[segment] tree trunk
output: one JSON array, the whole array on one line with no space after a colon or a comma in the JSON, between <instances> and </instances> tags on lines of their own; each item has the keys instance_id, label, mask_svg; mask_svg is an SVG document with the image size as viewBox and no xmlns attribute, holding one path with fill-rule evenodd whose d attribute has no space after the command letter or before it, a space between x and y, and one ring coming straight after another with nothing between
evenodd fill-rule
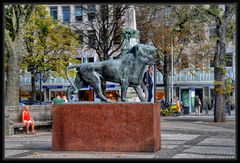
<instances>
[{"instance_id":1,"label":"tree trunk","mask_svg":"<svg viewBox=\"0 0 240 163\"><path fill-rule=\"evenodd\" d=\"M31 96L33 100L36 100L36 84L34 72L31 72L31 83L32 89Z\"/></svg>"},{"instance_id":2,"label":"tree trunk","mask_svg":"<svg viewBox=\"0 0 240 163\"><path fill-rule=\"evenodd\" d=\"M17 37L12 43L12 41L8 33L9 32L5 32L5 42L7 50L10 54L8 60L8 67L6 75L7 75L6 86L6 91L5 106L16 105L20 104L19 103L19 97L20 79L20 74L19 76L21 61L21 55L22 43L20 37Z\"/></svg>"},{"instance_id":3,"label":"tree trunk","mask_svg":"<svg viewBox=\"0 0 240 163\"><path fill-rule=\"evenodd\" d=\"M9 55L8 56L8 68L6 72L7 77L6 86L6 95L5 104L6 106L13 105L18 105L19 103L19 98L20 78L20 74L19 76L22 60L22 58L24 46L23 37L24 39L24 28L29 19L34 7L32 6L34 5L11 5L13 6L8 6L9 8L6 8L6 12L9 9L9 12L11 9L10 16L5 13L4 14L6 23L5 30L5 44L6 50Z\"/></svg>"},{"instance_id":4,"label":"tree trunk","mask_svg":"<svg viewBox=\"0 0 240 163\"><path fill-rule=\"evenodd\" d=\"M168 65L171 65L170 55L166 54L164 54L164 60L163 75L164 91L165 99L168 103L170 102L169 91L169 80L170 70L170 66Z\"/></svg>"},{"instance_id":5,"label":"tree trunk","mask_svg":"<svg viewBox=\"0 0 240 163\"><path fill-rule=\"evenodd\" d=\"M214 122L226 122L226 115L225 110L226 106L225 101L225 97L224 95L216 94L215 99L216 102L214 108Z\"/></svg>"},{"instance_id":6,"label":"tree trunk","mask_svg":"<svg viewBox=\"0 0 240 163\"><path fill-rule=\"evenodd\" d=\"M214 122L226 122L226 117L225 110L226 106L225 93L226 88L225 85L225 75L224 71L226 66L225 61L225 40L226 26L221 23L222 22L218 20L220 19L216 19L216 25L217 37L219 38L216 43L216 47L214 59L215 61L214 74L214 78L216 82L220 82L217 84L215 84L215 94L216 92L214 111Z\"/></svg>"}]
</instances>

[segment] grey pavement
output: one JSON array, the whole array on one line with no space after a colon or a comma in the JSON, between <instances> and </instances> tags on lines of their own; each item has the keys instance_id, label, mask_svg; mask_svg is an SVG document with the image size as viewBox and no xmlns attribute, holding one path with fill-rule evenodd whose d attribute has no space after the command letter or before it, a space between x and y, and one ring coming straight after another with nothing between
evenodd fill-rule
<instances>
[{"instance_id":1,"label":"grey pavement","mask_svg":"<svg viewBox=\"0 0 240 163\"><path fill-rule=\"evenodd\" d=\"M5 159L109 159L177 159L229 159L237 159L236 150L236 142L235 115L227 116L227 123L214 123L212 115L201 114L203 115L186 115L175 117L161 117L161 150L156 152L98 152L76 151L51 151L52 143L52 133L47 131L42 130L38 131L37 135L26 135L24 132L17 135L5 136Z\"/></svg>"}]
</instances>

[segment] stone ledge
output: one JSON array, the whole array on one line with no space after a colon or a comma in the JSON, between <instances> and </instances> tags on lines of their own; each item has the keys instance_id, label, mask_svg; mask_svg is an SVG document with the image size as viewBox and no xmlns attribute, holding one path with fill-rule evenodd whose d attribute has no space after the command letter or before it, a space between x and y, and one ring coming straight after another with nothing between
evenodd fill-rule
<instances>
[{"instance_id":1,"label":"stone ledge","mask_svg":"<svg viewBox=\"0 0 240 163\"><path fill-rule=\"evenodd\" d=\"M18 125L21 128L18 123L22 122L21 121L21 115L23 108L23 106L5 106L4 111L5 109L5 135L13 135L15 131L14 127L14 125L16 129ZM50 105L29 105L29 109L32 117L35 121L36 122L42 122L38 125L37 123L37 126L51 126L51 123L50 125L52 118L51 119L52 106Z\"/></svg>"}]
</instances>

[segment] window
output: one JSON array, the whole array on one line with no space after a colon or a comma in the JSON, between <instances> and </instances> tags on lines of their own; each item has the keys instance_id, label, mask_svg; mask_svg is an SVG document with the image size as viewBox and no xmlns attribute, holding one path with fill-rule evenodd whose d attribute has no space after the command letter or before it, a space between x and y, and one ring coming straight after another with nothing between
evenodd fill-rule
<instances>
[{"instance_id":1,"label":"window","mask_svg":"<svg viewBox=\"0 0 240 163\"><path fill-rule=\"evenodd\" d=\"M82 21L82 17L83 13L82 6L75 6L75 21L77 22L78 21Z\"/></svg>"},{"instance_id":2,"label":"window","mask_svg":"<svg viewBox=\"0 0 240 163\"><path fill-rule=\"evenodd\" d=\"M120 55L113 57L113 59L118 59Z\"/></svg>"},{"instance_id":3,"label":"window","mask_svg":"<svg viewBox=\"0 0 240 163\"><path fill-rule=\"evenodd\" d=\"M95 39L96 39L94 31L88 31L88 45L90 48L94 46L95 44Z\"/></svg>"},{"instance_id":4,"label":"window","mask_svg":"<svg viewBox=\"0 0 240 163\"><path fill-rule=\"evenodd\" d=\"M233 54L231 53L226 53L225 55L225 59L226 67L232 67L233 65ZM214 54L213 54L210 59L210 67L214 67Z\"/></svg>"},{"instance_id":5,"label":"window","mask_svg":"<svg viewBox=\"0 0 240 163\"><path fill-rule=\"evenodd\" d=\"M82 58L80 57L76 57L76 60L77 58L80 62L81 64L82 62Z\"/></svg>"},{"instance_id":6,"label":"window","mask_svg":"<svg viewBox=\"0 0 240 163\"><path fill-rule=\"evenodd\" d=\"M89 21L93 21L95 18L95 14L96 10L95 5L88 5L88 19Z\"/></svg>"},{"instance_id":7,"label":"window","mask_svg":"<svg viewBox=\"0 0 240 163\"><path fill-rule=\"evenodd\" d=\"M88 62L94 62L94 57L89 57L88 60Z\"/></svg>"},{"instance_id":8,"label":"window","mask_svg":"<svg viewBox=\"0 0 240 163\"><path fill-rule=\"evenodd\" d=\"M105 21L106 22L108 22L109 16L109 10L108 5L101 5L100 8L101 19Z\"/></svg>"},{"instance_id":9,"label":"window","mask_svg":"<svg viewBox=\"0 0 240 163\"><path fill-rule=\"evenodd\" d=\"M225 5L225 12L228 12L230 9L230 5Z\"/></svg>"},{"instance_id":10,"label":"window","mask_svg":"<svg viewBox=\"0 0 240 163\"><path fill-rule=\"evenodd\" d=\"M68 23L70 22L70 7L68 6L63 6L62 8L63 18L63 22Z\"/></svg>"},{"instance_id":11,"label":"window","mask_svg":"<svg viewBox=\"0 0 240 163\"><path fill-rule=\"evenodd\" d=\"M87 63L87 57L83 57L83 62L81 63Z\"/></svg>"},{"instance_id":12,"label":"window","mask_svg":"<svg viewBox=\"0 0 240 163\"><path fill-rule=\"evenodd\" d=\"M114 37L114 44L120 44L122 40L122 33L120 31L116 33Z\"/></svg>"},{"instance_id":13,"label":"window","mask_svg":"<svg viewBox=\"0 0 240 163\"><path fill-rule=\"evenodd\" d=\"M226 67L232 67L233 65L233 54L231 53L226 53L225 58L226 63Z\"/></svg>"},{"instance_id":14,"label":"window","mask_svg":"<svg viewBox=\"0 0 240 163\"><path fill-rule=\"evenodd\" d=\"M188 55L186 54L182 54L182 59L181 57L182 63L181 68L188 68L189 67L188 64Z\"/></svg>"},{"instance_id":15,"label":"window","mask_svg":"<svg viewBox=\"0 0 240 163\"><path fill-rule=\"evenodd\" d=\"M53 20L57 20L58 18L58 11L57 6L53 6L51 7L50 8L50 16L52 16Z\"/></svg>"},{"instance_id":16,"label":"window","mask_svg":"<svg viewBox=\"0 0 240 163\"><path fill-rule=\"evenodd\" d=\"M217 36L216 26L215 28L215 26L211 26L210 28L209 26L209 34L210 38L213 38Z\"/></svg>"},{"instance_id":17,"label":"window","mask_svg":"<svg viewBox=\"0 0 240 163\"><path fill-rule=\"evenodd\" d=\"M196 54L196 57L192 59L196 60L195 61L195 65L193 65L197 68L202 68L204 65L204 58L201 58L203 57L199 54Z\"/></svg>"},{"instance_id":18,"label":"window","mask_svg":"<svg viewBox=\"0 0 240 163\"><path fill-rule=\"evenodd\" d=\"M210 9L214 9L214 10L218 9L218 5L214 5L216 4L212 5L214 4L210 5Z\"/></svg>"},{"instance_id":19,"label":"window","mask_svg":"<svg viewBox=\"0 0 240 163\"><path fill-rule=\"evenodd\" d=\"M211 54L210 59L210 67L214 67L214 54Z\"/></svg>"},{"instance_id":20,"label":"window","mask_svg":"<svg viewBox=\"0 0 240 163\"><path fill-rule=\"evenodd\" d=\"M212 59L210 59L210 67L214 67L214 60Z\"/></svg>"},{"instance_id":21,"label":"window","mask_svg":"<svg viewBox=\"0 0 240 163\"><path fill-rule=\"evenodd\" d=\"M83 42L83 31L81 30L77 30L76 32L79 36L79 43L82 44Z\"/></svg>"}]
</instances>

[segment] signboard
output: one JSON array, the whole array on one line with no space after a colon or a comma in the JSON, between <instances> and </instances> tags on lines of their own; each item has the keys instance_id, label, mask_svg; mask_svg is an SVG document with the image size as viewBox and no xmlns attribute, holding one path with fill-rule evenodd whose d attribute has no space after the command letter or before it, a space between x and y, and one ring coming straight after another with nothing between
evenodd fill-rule
<instances>
[{"instance_id":1,"label":"signboard","mask_svg":"<svg viewBox=\"0 0 240 163\"><path fill-rule=\"evenodd\" d=\"M43 89L62 89L64 87L61 85L50 85L46 86L42 86Z\"/></svg>"},{"instance_id":2,"label":"signboard","mask_svg":"<svg viewBox=\"0 0 240 163\"><path fill-rule=\"evenodd\" d=\"M113 84L109 84L111 85L107 85L107 88L113 88L117 87Z\"/></svg>"}]
</instances>

